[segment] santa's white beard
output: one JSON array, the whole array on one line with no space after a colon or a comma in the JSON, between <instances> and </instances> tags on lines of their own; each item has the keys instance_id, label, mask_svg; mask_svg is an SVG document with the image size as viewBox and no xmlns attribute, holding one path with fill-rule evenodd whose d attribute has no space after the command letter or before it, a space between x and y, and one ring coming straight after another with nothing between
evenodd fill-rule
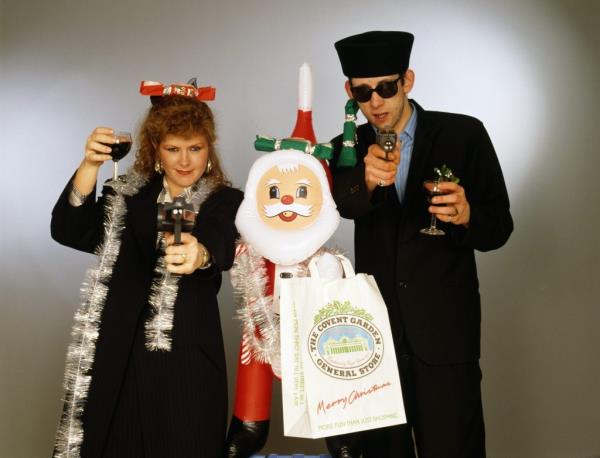
<instances>
[{"instance_id":1,"label":"santa's white beard","mask_svg":"<svg viewBox=\"0 0 600 458\"><path fill-rule=\"evenodd\" d=\"M312 255L332 236L339 224L340 217L336 208L328 205L323 205L318 219L311 225L303 229L282 230L272 228L266 225L257 212L256 201L245 198L238 210L235 223L238 230L245 242L250 244L259 254L276 264L289 265L295 264L303 261Z\"/></svg>"}]
</instances>

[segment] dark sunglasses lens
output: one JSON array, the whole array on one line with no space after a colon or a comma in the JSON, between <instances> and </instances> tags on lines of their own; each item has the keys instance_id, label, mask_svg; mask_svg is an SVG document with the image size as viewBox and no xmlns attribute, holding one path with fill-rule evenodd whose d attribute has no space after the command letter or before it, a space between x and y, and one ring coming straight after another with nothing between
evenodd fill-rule
<instances>
[{"instance_id":1,"label":"dark sunglasses lens","mask_svg":"<svg viewBox=\"0 0 600 458\"><path fill-rule=\"evenodd\" d=\"M385 81L380 83L373 89L367 86L359 86L351 88L352 94L355 100L362 103L367 102L370 100L373 92L377 92L378 95L383 98L390 98L396 95L398 91L398 80L394 81Z\"/></svg>"},{"instance_id":2,"label":"dark sunglasses lens","mask_svg":"<svg viewBox=\"0 0 600 458\"><path fill-rule=\"evenodd\" d=\"M366 86L358 86L356 87L352 87L351 90L353 96L355 100L362 103L366 102L370 100L373 89L370 88Z\"/></svg>"},{"instance_id":3,"label":"dark sunglasses lens","mask_svg":"<svg viewBox=\"0 0 600 458\"><path fill-rule=\"evenodd\" d=\"M383 98L388 98L392 97L397 94L398 88L397 81L386 81L377 85L376 89L375 89L378 94Z\"/></svg>"}]
</instances>

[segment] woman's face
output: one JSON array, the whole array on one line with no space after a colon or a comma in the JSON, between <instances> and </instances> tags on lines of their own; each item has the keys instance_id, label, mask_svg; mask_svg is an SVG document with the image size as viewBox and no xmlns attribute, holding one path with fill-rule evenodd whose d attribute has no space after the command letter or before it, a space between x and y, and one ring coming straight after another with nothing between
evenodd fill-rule
<instances>
[{"instance_id":1,"label":"woman's face","mask_svg":"<svg viewBox=\"0 0 600 458\"><path fill-rule=\"evenodd\" d=\"M168 134L160 143L158 149L158 153L169 187L169 191L172 197L176 197L182 192L184 188L190 186L196 182L205 172L209 156L209 145L205 136L201 134L197 134L190 137Z\"/></svg>"}]
</instances>

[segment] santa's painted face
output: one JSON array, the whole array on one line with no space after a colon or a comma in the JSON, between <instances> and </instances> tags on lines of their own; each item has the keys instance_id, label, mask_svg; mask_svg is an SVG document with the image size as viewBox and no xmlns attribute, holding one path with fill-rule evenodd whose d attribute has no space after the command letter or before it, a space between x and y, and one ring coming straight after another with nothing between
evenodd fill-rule
<instances>
[{"instance_id":1,"label":"santa's painted face","mask_svg":"<svg viewBox=\"0 0 600 458\"><path fill-rule=\"evenodd\" d=\"M270 168L261 178L256 191L257 211L264 223L274 229L293 230L302 229L308 227L319 217L323 201L321 184L314 172L302 164L283 164Z\"/></svg>"},{"instance_id":2,"label":"santa's painted face","mask_svg":"<svg viewBox=\"0 0 600 458\"><path fill-rule=\"evenodd\" d=\"M255 161L250 170L245 189L245 194L236 216L236 226L244 241L252 246L257 253L276 264L291 265L301 262L316 252L333 234L339 223L339 216L329 188L324 168L318 160L307 154L292 150L283 150L264 155Z\"/></svg>"}]
</instances>

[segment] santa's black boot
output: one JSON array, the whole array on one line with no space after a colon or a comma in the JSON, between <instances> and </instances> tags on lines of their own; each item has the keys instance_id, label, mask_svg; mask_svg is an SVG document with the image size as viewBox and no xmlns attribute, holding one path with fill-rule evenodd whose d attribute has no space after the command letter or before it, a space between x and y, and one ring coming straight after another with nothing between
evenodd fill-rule
<instances>
[{"instance_id":1,"label":"santa's black boot","mask_svg":"<svg viewBox=\"0 0 600 458\"><path fill-rule=\"evenodd\" d=\"M243 421L233 415L230 425L226 443L226 458L249 458L261 450L264 446L268 436L270 420L254 421Z\"/></svg>"}]
</instances>

